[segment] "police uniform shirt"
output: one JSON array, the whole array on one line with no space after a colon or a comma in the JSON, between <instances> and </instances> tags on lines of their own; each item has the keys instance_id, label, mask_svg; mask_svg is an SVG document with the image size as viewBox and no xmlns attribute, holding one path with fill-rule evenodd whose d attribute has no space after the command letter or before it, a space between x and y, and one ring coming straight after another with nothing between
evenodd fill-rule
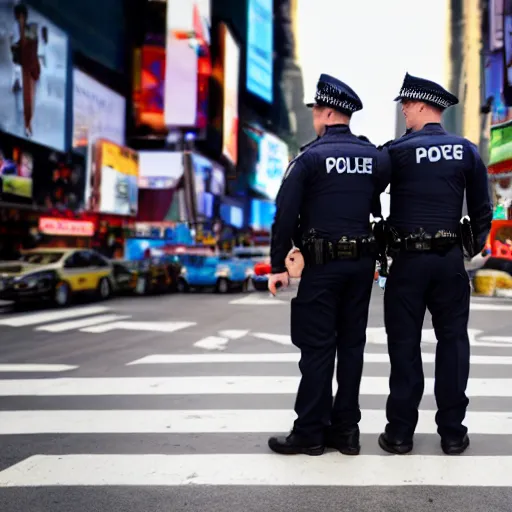
<instances>
[{"instance_id":1,"label":"police uniform shirt","mask_svg":"<svg viewBox=\"0 0 512 512\"><path fill-rule=\"evenodd\" d=\"M487 233L492 219L492 210L489 196L487 170L478 153L476 146L466 139L447 133L440 124L430 123L420 130L405 135L388 146L392 167L390 211L388 223L406 235L420 228L433 235L439 230L446 230L458 233L463 205L465 188L469 216L472 222L475 236L480 237Z\"/></svg>"},{"instance_id":2,"label":"police uniform shirt","mask_svg":"<svg viewBox=\"0 0 512 512\"><path fill-rule=\"evenodd\" d=\"M272 227L271 250L272 273L285 272L284 260L292 246L292 240L298 239L297 224L300 216L300 234L304 235L312 229L316 230L319 236L332 240L337 240L343 236L361 237L370 235L369 217L376 196L383 192L390 180L390 166L387 151L379 151L374 145L355 136L347 125L336 125L327 127L324 135L312 143L296 158L291 162L286 172L276 200L276 216Z\"/></svg>"}]
</instances>

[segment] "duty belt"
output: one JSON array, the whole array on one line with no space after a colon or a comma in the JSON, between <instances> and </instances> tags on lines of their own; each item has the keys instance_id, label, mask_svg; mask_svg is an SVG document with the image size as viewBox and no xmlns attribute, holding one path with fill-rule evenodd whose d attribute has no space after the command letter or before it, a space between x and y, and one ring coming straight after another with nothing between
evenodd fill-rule
<instances>
[{"instance_id":1,"label":"duty belt","mask_svg":"<svg viewBox=\"0 0 512 512\"><path fill-rule=\"evenodd\" d=\"M337 241L330 241L326 239L317 238L309 239L304 242L304 249L303 253L307 264L313 265L324 264L330 261L351 260L355 260L365 256L375 256L377 251L376 240L372 237L360 237L356 238L343 237Z\"/></svg>"},{"instance_id":2,"label":"duty belt","mask_svg":"<svg viewBox=\"0 0 512 512\"><path fill-rule=\"evenodd\" d=\"M403 234L399 234L391 227L390 232L389 249L393 252L401 251L410 252L442 252L447 250L460 243L460 238L459 234L446 230L441 230L432 235L420 228L413 233Z\"/></svg>"}]
</instances>

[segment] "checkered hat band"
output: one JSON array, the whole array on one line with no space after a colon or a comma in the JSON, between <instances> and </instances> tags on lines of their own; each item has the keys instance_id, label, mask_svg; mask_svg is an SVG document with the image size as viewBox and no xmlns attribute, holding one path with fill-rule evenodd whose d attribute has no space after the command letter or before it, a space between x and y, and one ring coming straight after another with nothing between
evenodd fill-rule
<instances>
[{"instance_id":1,"label":"checkered hat band","mask_svg":"<svg viewBox=\"0 0 512 512\"><path fill-rule=\"evenodd\" d=\"M355 112L359 110L359 105L345 93L340 91L336 87L323 83L319 84L317 92L315 97L315 101L322 104L351 112Z\"/></svg>"},{"instance_id":2,"label":"checkered hat band","mask_svg":"<svg viewBox=\"0 0 512 512\"><path fill-rule=\"evenodd\" d=\"M423 101L432 103L444 108L450 107L453 103L437 93L422 89L408 88L403 88L400 92L400 97L419 101Z\"/></svg>"}]
</instances>

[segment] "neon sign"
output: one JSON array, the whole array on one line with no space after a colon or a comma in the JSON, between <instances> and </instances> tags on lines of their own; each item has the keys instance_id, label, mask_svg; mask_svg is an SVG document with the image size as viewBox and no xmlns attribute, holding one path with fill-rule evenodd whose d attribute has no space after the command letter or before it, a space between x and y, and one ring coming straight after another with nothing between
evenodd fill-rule
<instances>
[{"instance_id":1,"label":"neon sign","mask_svg":"<svg viewBox=\"0 0 512 512\"><path fill-rule=\"evenodd\" d=\"M94 223L89 221L70 220L44 217L39 219L39 230L42 234L61 236L81 236L90 237L94 235L95 229Z\"/></svg>"}]
</instances>

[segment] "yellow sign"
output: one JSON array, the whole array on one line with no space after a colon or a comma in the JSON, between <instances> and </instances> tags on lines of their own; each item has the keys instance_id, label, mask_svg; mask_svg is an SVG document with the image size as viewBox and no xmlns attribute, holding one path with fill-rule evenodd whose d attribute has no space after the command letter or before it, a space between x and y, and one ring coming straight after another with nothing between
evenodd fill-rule
<instances>
[{"instance_id":1,"label":"yellow sign","mask_svg":"<svg viewBox=\"0 0 512 512\"><path fill-rule=\"evenodd\" d=\"M138 177L139 173L139 158L137 152L125 147L103 140L98 142L101 144L101 167L110 167L120 173L125 175Z\"/></svg>"}]
</instances>

